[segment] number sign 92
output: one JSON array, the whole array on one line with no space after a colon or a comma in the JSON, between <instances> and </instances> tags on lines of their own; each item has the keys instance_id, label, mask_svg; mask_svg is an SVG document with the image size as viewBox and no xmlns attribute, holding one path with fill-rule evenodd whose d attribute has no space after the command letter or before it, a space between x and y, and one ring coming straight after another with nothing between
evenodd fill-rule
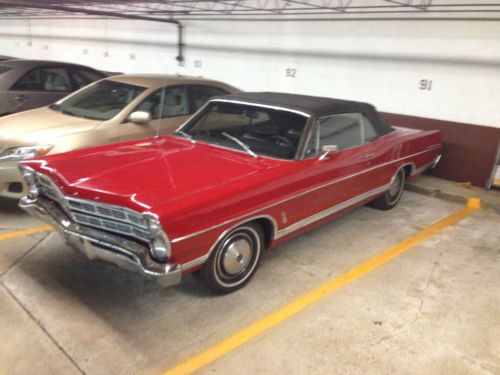
<instances>
[{"instance_id":1,"label":"number sign 92","mask_svg":"<svg viewBox=\"0 0 500 375\"><path fill-rule=\"evenodd\" d=\"M285 76L287 77L294 78L296 77L296 72L297 72L295 68L286 68L285 72Z\"/></svg>"}]
</instances>

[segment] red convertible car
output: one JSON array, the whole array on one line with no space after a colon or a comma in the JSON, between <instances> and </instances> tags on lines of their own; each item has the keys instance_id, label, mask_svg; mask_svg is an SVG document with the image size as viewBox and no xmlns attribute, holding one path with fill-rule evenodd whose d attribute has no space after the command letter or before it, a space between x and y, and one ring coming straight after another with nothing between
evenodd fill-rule
<instances>
[{"instance_id":1,"label":"red convertible car","mask_svg":"<svg viewBox=\"0 0 500 375\"><path fill-rule=\"evenodd\" d=\"M423 131L390 127L381 120L374 107L364 103L325 98L276 93L243 93L213 98L171 136L158 137L99 147L23 161L20 168L31 192L19 202L22 208L52 224L69 243L92 259L98 259L136 270L166 286L180 282L183 275L194 272L216 293L228 293L244 286L256 272L263 250L274 248L285 241L366 203L385 210L394 207L400 199L406 178L417 175L438 162L441 154L441 139L439 131Z\"/></svg>"}]
</instances>

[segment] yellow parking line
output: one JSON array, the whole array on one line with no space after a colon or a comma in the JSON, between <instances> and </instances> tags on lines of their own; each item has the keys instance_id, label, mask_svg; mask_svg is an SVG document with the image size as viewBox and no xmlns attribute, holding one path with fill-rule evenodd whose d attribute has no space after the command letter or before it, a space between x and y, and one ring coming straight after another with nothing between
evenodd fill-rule
<instances>
[{"instance_id":1,"label":"yellow parking line","mask_svg":"<svg viewBox=\"0 0 500 375\"><path fill-rule=\"evenodd\" d=\"M356 280L386 263L432 236L437 234L447 227L455 224L467 217L480 208L480 200L476 198L470 198L466 207L435 223L393 246L366 262L354 268L340 276L297 298L283 307L230 336L164 373L163 375L184 374L190 374L200 369L277 325L298 313L304 309L347 284Z\"/></svg>"},{"instance_id":2,"label":"yellow parking line","mask_svg":"<svg viewBox=\"0 0 500 375\"><path fill-rule=\"evenodd\" d=\"M49 225L42 225L44 226L40 226L22 230L0 234L0 241L28 235L43 232L51 231L52 227Z\"/></svg>"}]
</instances>

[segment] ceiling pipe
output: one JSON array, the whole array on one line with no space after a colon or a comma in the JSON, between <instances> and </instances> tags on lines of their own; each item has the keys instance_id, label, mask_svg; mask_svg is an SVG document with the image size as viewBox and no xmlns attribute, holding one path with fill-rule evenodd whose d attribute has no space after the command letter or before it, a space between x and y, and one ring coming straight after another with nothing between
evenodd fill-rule
<instances>
[{"instance_id":1,"label":"ceiling pipe","mask_svg":"<svg viewBox=\"0 0 500 375\"><path fill-rule=\"evenodd\" d=\"M46 10L52 10L73 13L79 13L89 15L128 19L159 22L173 24L177 25L178 43L177 42L178 52L176 59L181 66L184 61L184 48L185 46L183 40L183 26L181 22L172 18L166 19L130 14L122 14L113 12L90 9L69 7L65 6L47 4L43 5L36 2L21 0L14 1L10 0L0 0L0 5L5 5L17 8L32 8Z\"/></svg>"}]
</instances>

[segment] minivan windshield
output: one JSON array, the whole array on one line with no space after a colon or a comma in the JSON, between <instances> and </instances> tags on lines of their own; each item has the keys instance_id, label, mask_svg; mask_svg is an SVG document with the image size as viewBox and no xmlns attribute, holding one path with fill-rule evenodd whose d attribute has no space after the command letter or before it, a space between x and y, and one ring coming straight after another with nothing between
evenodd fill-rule
<instances>
[{"instance_id":1,"label":"minivan windshield","mask_svg":"<svg viewBox=\"0 0 500 375\"><path fill-rule=\"evenodd\" d=\"M68 115L98 120L108 120L114 117L125 107L147 88L108 80L104 80L91 85L74 95L64 100L59 104L53 104L50 108Z\"/></svg>"}]
</instances>

